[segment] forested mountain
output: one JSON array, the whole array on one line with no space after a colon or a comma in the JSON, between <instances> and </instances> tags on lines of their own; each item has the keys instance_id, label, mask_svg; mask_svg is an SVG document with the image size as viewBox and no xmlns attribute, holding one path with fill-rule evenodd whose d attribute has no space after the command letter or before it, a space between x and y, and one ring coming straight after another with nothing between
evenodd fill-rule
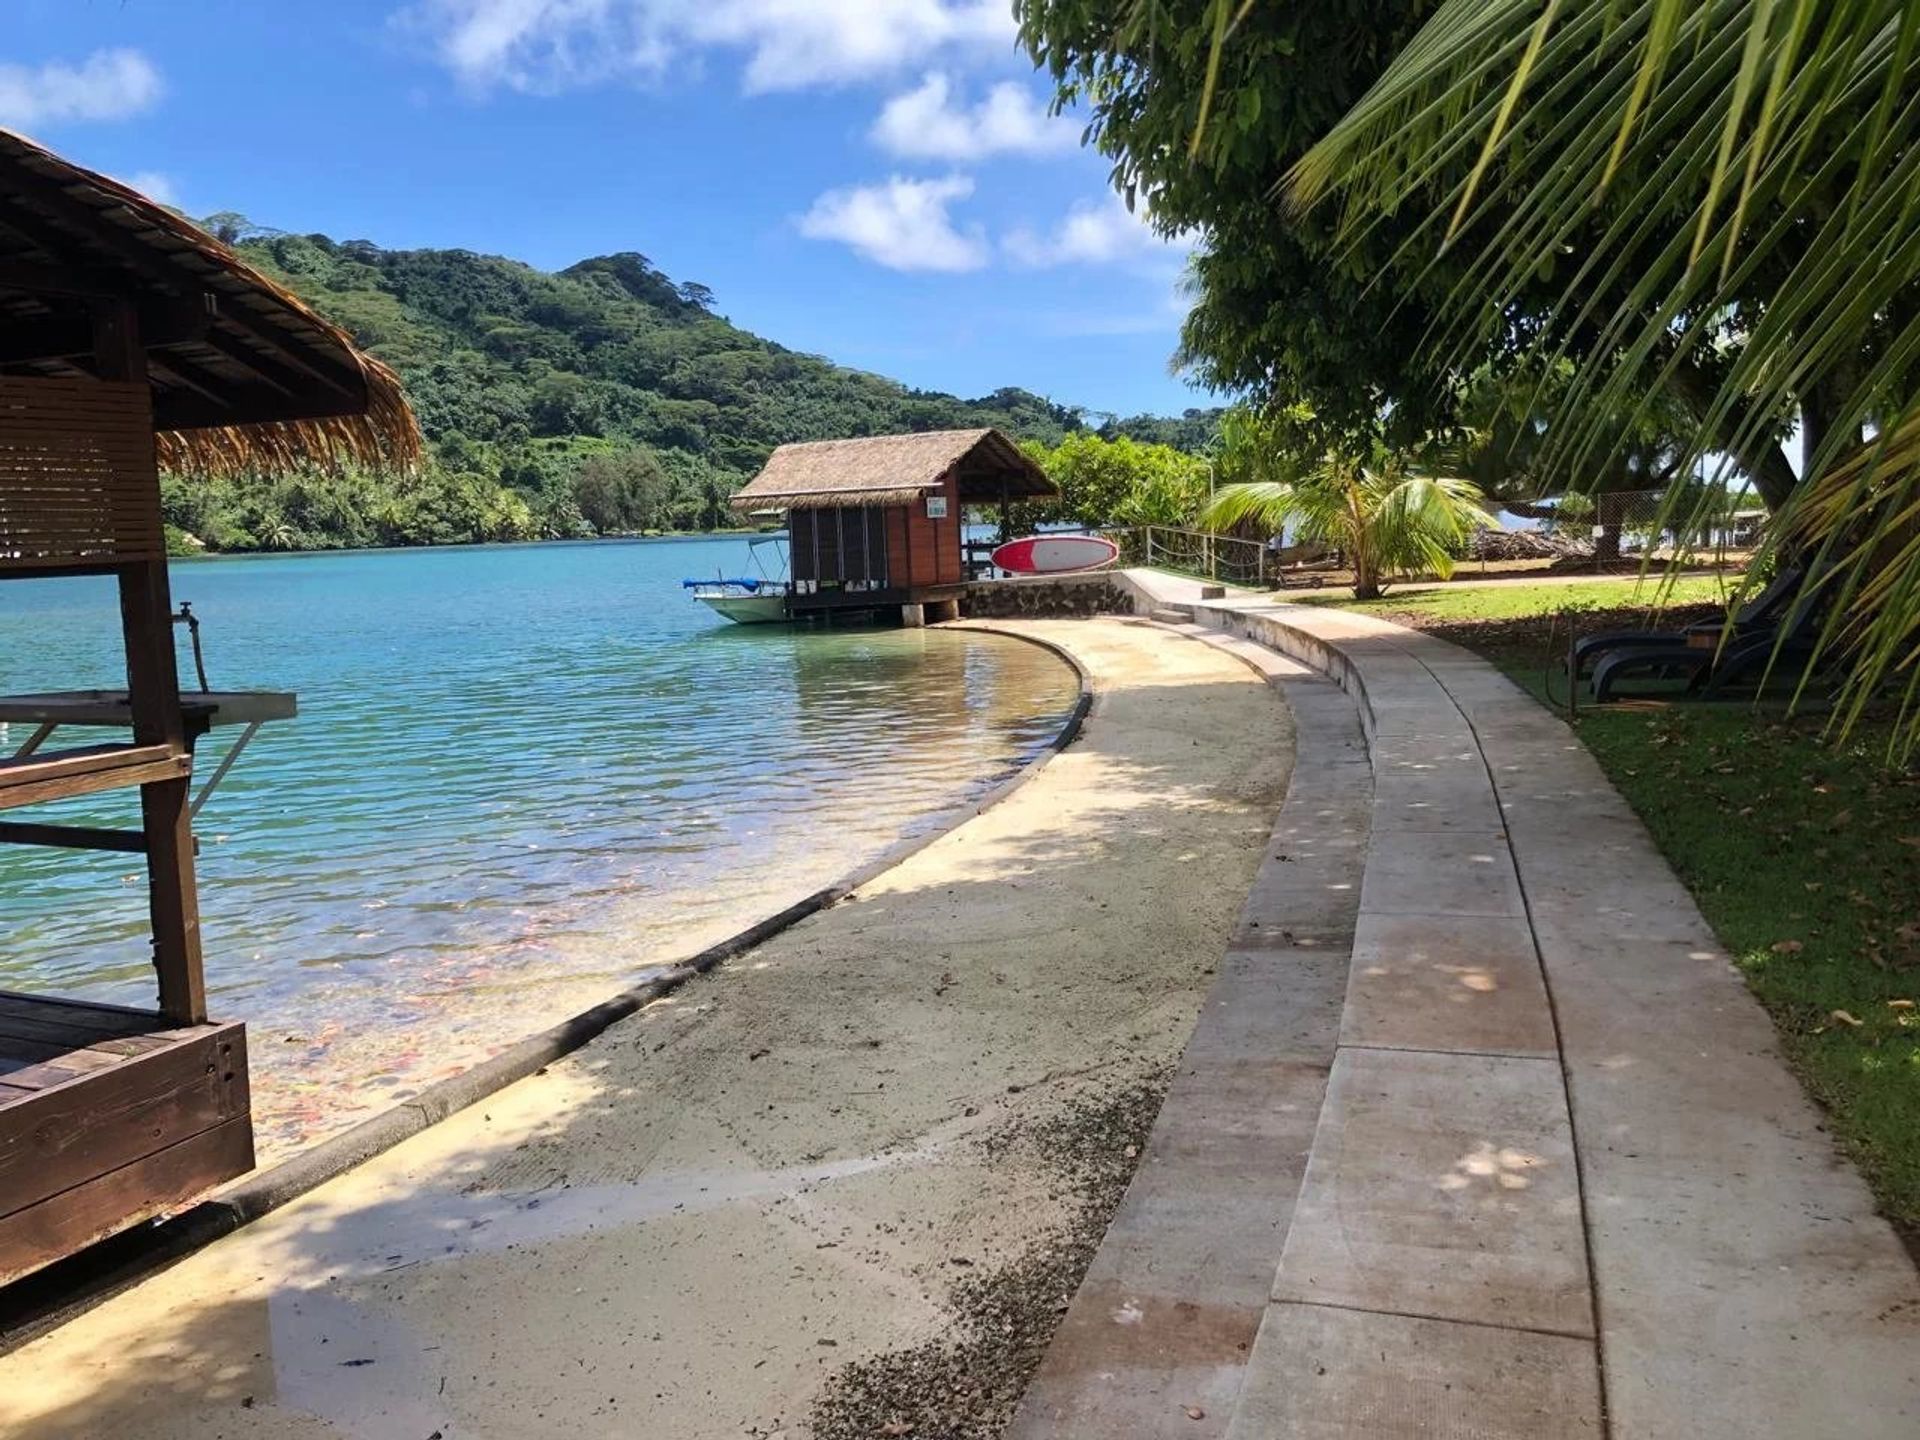
<instances>
[{"instance_id":1,"label":"forested mountain","mask_svg":"<svg viewBox=\"0 0 1920 1440\"><path fill-rule=\"evenodd\" d=\"M1081 412L1014 388L971 400L925 391L790 350L737 327L714 312L714 295L696 282L676 283L635 252L592 258L553 275L511 260L458 250L385 250L371 243L262 231L231 214L202 222L264 272L288 285L402 373L435 461L420 477L300 475L218 482L179 477L168 483L169 521L215 549L276 548L553 536L661 528L709 528L728 522L725 501L783 441L982 425L1048 444L1089 428L1198 449L1217 430L1217 411L1089 424Z\"/></svg>"}]
</instances>

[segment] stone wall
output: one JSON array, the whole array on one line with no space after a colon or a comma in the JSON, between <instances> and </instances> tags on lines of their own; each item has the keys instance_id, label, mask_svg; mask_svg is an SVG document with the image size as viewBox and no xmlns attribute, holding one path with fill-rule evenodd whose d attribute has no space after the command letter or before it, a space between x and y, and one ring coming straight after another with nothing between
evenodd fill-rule
<instances>
[{"instance_id":1,"label":"stone wall","mask_svg":"<svg viewBox=\"0 0 1920 1440\"><path fill-rule=\"evenodd\" d=\"M1035 576L970 582L961 600L962 615L971 618L1082 618L1100 614L1135 614L1136 608L1133 596L1116 583L1111 571L1053 577Z\"/></svg>"}]
</instances>

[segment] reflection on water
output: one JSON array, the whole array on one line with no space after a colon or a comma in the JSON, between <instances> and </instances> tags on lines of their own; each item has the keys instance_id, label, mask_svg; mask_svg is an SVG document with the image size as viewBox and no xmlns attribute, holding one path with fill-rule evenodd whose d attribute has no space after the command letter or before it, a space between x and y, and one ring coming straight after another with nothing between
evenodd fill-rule
<instances>
[{"instance_id":1,"label":"reflection on water","mask_svg":"<svg viewBox=\"0 0 1920 1440\"><path fill-rule=\"evenodd\" d=\"M680 593L679 578L739 569L744 541L707 540L210 560L175 565L174 590L202 616L213 685L298 690L301 717L264 730L200 819L202 903L214 1011L249 1021L262 1147L271 1153L341 1127L402 1095L815 888L977 793L1035 754L1073 702L1074 678L1057 659L1020 642L962 632L729 626ZM0 986L148 1003L143 885L129 857L0 848L0 896L10 942L0 957ZM119 683L117 615L109 581L69 580L0 585L0 688L9 691ZM125 825L136 807L129 793L45 808L44 816ZM203 743L203 774L226 743L219 733Z\"/></svg>"}]
</instances>

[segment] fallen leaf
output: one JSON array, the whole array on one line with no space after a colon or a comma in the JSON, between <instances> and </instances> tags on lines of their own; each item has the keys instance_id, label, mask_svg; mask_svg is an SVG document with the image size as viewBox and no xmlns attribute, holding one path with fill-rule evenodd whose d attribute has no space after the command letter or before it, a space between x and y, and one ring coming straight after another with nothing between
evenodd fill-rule
<instances>
[{"instance_id":1,"label":"fallen leaf","mask_svg":"<svg viewBox=\"0 0 1920 1440\"><path fill-rule=\"evenodd\" d=\"M1775 954L1788 955L1801 953L1804 949L1804 943L1798 940L1789 939L1776 942L1768 948Z\"/></svg>"},{"instance_id":2,"label":"fallen leaf","mask_svg":"<svg viewBox=\"0 0 1920 1440\"><path fill-rule=\"evenodd\" d=\"M1910 1010L1915 1008L1915 1001L1907 998L1890 999L1886 1002L1889 1008L1900 1010Z\"/></svg>"},{"instance_id":3,"label":"fallen leaf","mask_svg":"<svg viewBox=\"0 0 1920 1440\"><path fill-rule=\"evenodd\" d=\"M892 1420L882 1426L879 1433L886 1436L902 1436L910 1434L914 1428L911 1423L903 1420Z\"/></svg>"},{"instance_id":4,"label":"fallen leaf","mask_svg":"<svg viewBox=\"0 0 1920 1440\"><path fill-rule=\"evenodd\" d=\"M1830 1012L1830 1018L1837 1022L1854 1027L1860 1027L1865 1023L1844 1009L1837 1009Z\"/></svg>"}]
</instances>

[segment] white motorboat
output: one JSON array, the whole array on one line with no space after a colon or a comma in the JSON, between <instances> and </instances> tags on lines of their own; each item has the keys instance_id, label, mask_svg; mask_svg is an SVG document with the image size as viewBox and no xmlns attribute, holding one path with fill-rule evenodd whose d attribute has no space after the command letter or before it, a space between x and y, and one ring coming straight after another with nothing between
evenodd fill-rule
<instances>
[{"instance_id":1,"label":"white motorboat","mask_svg":"<svg viewBox=\"0 0 1920 1440\"><path fill-rule=\"evenodd\" d=\"M787 599L791 587L786 577L786 556L782 547L784 535L752 536L748 543L755 568L761 572L758 576L683 580L683 587L696 599L733 623L749 624L786 622L789 618ZM774 567L768 567L767 556L770 551L775 561Z\"/></svg>"}]
</instances>

